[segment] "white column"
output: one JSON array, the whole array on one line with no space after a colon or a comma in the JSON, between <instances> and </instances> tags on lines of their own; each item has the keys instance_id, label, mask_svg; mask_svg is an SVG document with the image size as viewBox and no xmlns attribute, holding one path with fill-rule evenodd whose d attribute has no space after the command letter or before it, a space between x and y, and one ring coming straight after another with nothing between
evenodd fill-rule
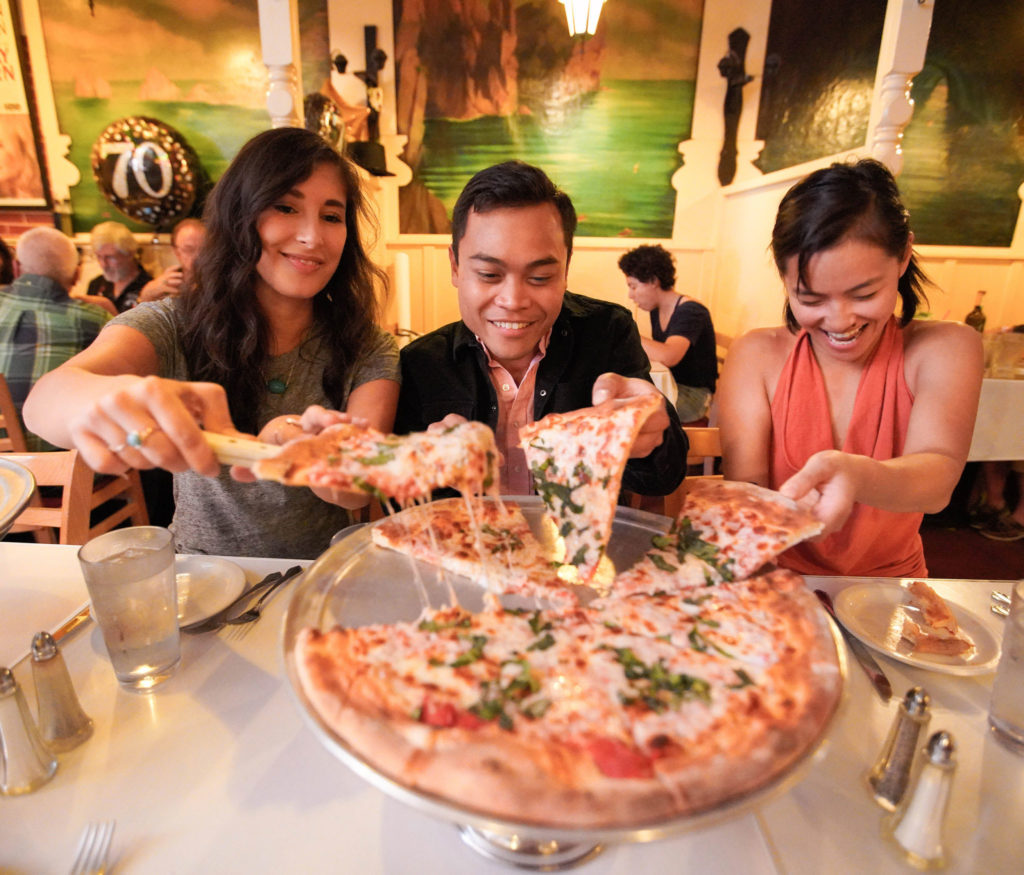
<instances>
[{"instance_id":1,"label":"white column","mask_svg":"<svg viewBox=\"0 0 1024 875\"><path fill-rule=\"evenodd\" d=\"M61 132L58 121L39 10L37 0L20 0L19 5L28 45L28 52L35 89L35 97L41 133L47 160L50 189L55 211L70 216L70 189L80 182L81 175L77 167L68 157L71 143L70 136Z\"/></svg>"},{"instance_id":2,"label":"white column","mask_svg":"<svg viewBox=\"0 0 1024 875\"><path fill-rule=\"evenodd\" d=\"M728 51L728 34L741 26L750 36L745 62L746 71L755 78L743 88L743 106L737 138L737 171L733 184L741 184L759 178L762 172L752 164L765 144L755 138L771 3L752 3L747 0L717 0L704 4L698 65L690 138L677 146L684 163L673 175L672 184L677 193L672 237L696 245L713 245L716 223L712 218L720 205L723 188L716 177L725 129L723 105L728 83L718 71L718 62Z\"/></svg>"},{"instance_id":3,"label":"white column","mask_svg":"<svg viewBox=\"0 0 1024 875\"><path fill-rule=\"evenodd\" d=\"M300 70L300 56L297 0L258 0L260 31L263 60L268 69L269 81L267 93L267 107L273 127L295 126L300 128L303 124L303 100Z\"/></svg>"},{"instance_id":4,"label":"white column","mask_svg":"<svg viewBox=\"0 0 1024 875\"><path fill-rule=\"evenodd\" d=\"M871 150L871 156L886 165L894 175L899 175L903 163L901 145L903 131L913 115L913 102L909 95L914 76L923 68L934 7L934 0L889 0L886 12L870 118L868 142Z\"/></svg>"}]
</instances>

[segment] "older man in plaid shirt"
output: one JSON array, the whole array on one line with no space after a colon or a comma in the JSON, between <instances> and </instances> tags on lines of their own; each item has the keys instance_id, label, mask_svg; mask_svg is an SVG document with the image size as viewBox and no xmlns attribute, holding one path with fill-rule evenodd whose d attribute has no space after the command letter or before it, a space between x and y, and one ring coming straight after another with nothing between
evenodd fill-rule
<instances>
[{"instance_id":1,"label":"older man in plaid shirt","mask_svg":"<svg viewBox=\"0 0 1024 875\"><path fill-rule=\"evenodd\" d=\"M74 284L79 270L79 255L72 240L55 229L43 227L27 231L18 241L15 255L21 272L11 285L0 287L0 372L5 376L20 417L22 404L35 381L89 345L111 316L100 307L72 299L68 293ZM30 451L57 449L26 430L26 442Z\"/></svg>"}]
</instances>

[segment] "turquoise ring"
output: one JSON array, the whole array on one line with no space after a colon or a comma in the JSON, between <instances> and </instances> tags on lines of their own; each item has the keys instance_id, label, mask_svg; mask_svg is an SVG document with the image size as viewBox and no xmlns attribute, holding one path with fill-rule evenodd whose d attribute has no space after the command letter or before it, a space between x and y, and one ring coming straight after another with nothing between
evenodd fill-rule
<instances>
[{"instance_id":1,"label":"turquoise ring","mask_svg":"<svg viewBox=\"0 0 1024 875\"><path fill-rule=\"evenodd\" d=\"M141 449L143 445L156 429L152 426L146 428L142 431L132 431L128 433L125 438L125 444L135 449Z\"/></svg>"}]
</instances>

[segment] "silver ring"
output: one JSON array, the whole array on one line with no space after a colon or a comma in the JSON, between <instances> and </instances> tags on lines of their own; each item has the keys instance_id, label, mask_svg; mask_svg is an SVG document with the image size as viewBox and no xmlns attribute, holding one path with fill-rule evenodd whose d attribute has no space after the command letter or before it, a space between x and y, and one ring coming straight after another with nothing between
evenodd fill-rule
<instances>
[{"instance_id":1,"label":"silver ring","mask_svg":"<svg viewBox=\"0 0 1024 875\"><path fill-rule=\"evenodd\" d=\"M110 452L117 455L124 451L127 447L127 443L123 443L117 446L109 448Z\"/></svg>"},{"instance_id":2,"label":"silver ring","mask_svg":"<svg viewBox=\"0 0 1024 875\"><path fill-rule=\"evenodd\" d=\"M128 432L125 438L125 444L135 449L141 449L146 440L156 431L155 427L150 426L140 432L135 430Z\"/></svg>"}]
</instances>

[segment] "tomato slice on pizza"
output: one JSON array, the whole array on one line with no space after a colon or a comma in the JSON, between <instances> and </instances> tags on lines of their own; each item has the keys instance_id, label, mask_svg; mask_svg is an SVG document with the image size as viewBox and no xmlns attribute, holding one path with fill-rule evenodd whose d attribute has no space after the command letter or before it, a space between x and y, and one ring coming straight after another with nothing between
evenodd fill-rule
<instances>
[{"instance_id":1,"label":"tomato slice on pizza","mask_svg":"<svg viewBox=\"0 0 1024 875\"><path fill-rule=\"evenodd\" d=\"M577 567L581 581L590 580L605 551L610 535L623 474L630 450L643 424L664 402L661 395L644 395L623 401L613 400L598 406L565 413L554 413L520 429L520 444L524 449L535 487L565 544L565 563Z\"/></svg>"}]
</instances>

